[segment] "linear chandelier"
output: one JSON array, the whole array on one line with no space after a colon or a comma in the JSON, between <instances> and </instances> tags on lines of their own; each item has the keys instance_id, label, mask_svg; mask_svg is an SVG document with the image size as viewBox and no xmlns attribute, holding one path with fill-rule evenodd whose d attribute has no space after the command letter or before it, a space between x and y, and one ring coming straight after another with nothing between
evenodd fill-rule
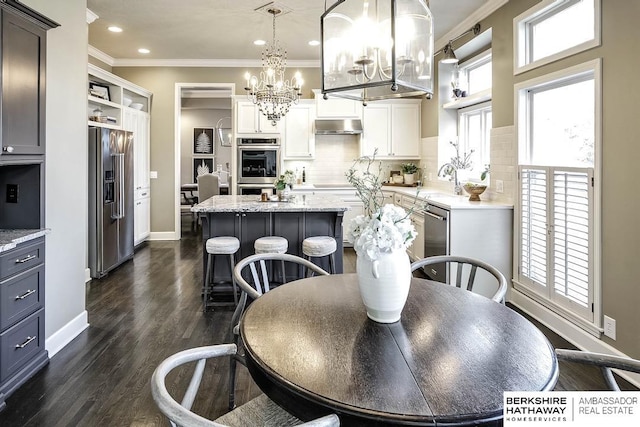
<instances>
[{"instance_id":1,"label":"linear chandelier","mask_svg":"<svg viewBox=\"0 0 640 427\"><path fill-rule=\"evenodd\" d=\"M431 12L425 0L339 0L321 16L322 82L322 91L326 99L328 94L362 101L365 106L367 101L381 99L425 95L430 99L433 92L433 21Z\"/></svg>"},{"instance_id":2,"label":"linear chandelier","mask_svg":"<svg viewBox=\"0 0 640 427\"><path fill-rule=\"evenodd\" d=\"M303 81L299 72L296 72L291 81L285 80L286 60L286 50L282 49L279 42L276 38L276 16L282 13L281 9L271 8L266 11L273 16L273 36L272 43L266 46L262 53L262 65L263 69L260 73L260 78L252 76L248 71L245 75L247 96L253 103L259 107L260 112L270 120L273 126L288 112L291 104L297 104L300 98Z\"/></svg>"}]
</instances>

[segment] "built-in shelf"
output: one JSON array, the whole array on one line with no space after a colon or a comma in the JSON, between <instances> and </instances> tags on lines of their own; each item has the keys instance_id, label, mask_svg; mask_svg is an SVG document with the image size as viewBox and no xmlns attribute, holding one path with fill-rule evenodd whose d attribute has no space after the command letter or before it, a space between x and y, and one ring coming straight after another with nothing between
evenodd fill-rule
<instances>
[{"instance_id":1,"label":"built-in shelf","mask_svg":"<svg viewBox=\"0 0 640 427\"><path fill-rule=\"evenodd\" d=\"M486 90L476 93L466 97L459 98L453 101L443 104L443 109L458 109L488 101L490 101L492 96L491 89L486 89Z\"/></svg>"},{"instance_id":2,"label":"built-in shelf","mask_svg":"<svg viewBox=\"0 0 640 427\"><path fill-rule=\"evenodd\" d=\"M121 130L122 128L120 125L109 123L98 122L89 120L88 123L89 126L94 126L107 128L112 129Z\"/></svg>"}]
</instances>

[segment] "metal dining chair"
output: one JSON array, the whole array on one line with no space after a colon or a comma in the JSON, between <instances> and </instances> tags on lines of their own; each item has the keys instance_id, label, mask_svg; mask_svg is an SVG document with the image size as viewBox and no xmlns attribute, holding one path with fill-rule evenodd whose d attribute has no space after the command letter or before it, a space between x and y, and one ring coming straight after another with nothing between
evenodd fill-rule
<instances>
[{"instance_id":1,"label":"metal dining chair","mask_svg":"<svg viewBox=\"0 0 640 427\"><path fill-rule=\"evenodd\" d=\"M241 291L240 299L231 319L230 328L230 332L231 338L235 344L239 346L239 321L247 303L247 298L254 300L270 290L268 265L270 261L278 261L283 263L294 264L298 265L300 271L303 267L307 271L311 271L319 275L329 275L329 273L306 259L294 255L283 253L261 253L249 256L237 262L233 272L234 278ZM230 383L229 408L233 409L235 405L234 387L236 374L236 361L246 365L243 355L235 354L232 358L230 366ZM251 281L251 285L246 278Z\"/></svg>"},{"instance_id":2,"label":"metal dining chair","mask_svg":"<svg viewBox=\"0 0 640 427\"><path fill-rule=\"evenodd\" d=\"M640 360L592 352L566 349L556 349L557 360L569 362L596 366L600 368L601 372L609 390L614 391L620 391L620 388L612 373L611 369L616 369L636 373L640 373Z\"/></svg>"},{"instance_id":3,"label":"metal dining chair","mask_svg":"<svg viewBox=\"0 0 640 427\"><path fill-rule=\"evenodd\" d=\"M435 256L429 257L416 261L411 264L411 270L412 272L422 267L443 263L450 264L457 264L455 270L451 269L451 274L455 276L455 283L449 283L459 288L463 288L463 281L465 289L473 292L478 282L477 278L478 269L484 270L495 278L497 282L497 288L494 294L489 297L496 302L504 302L504 298L507 290L507 280L501 272L491 265L480 260L466 257L446 255L444 256Z\"/></svg>"},{"instance_id":4,"label":"metal dining chair","mask_svg":"<svg viewBox=\"0 0 640 427\"><path fill-rule=\"evenodd\" d=\"M231 357L236 354L237 348L235 344L223 344L194 348L182 351L170 356L160 363L153 373L151 381L151 389L153 398L161 412L170 420L172 426L209 427L241 426L245 427L258 426L284 427L288 426L329 427L340 426L338 415L333 414L305 423L283 409L263 394L212 421L197 414L191 410L201 384L207 360L227 356ZM195 362L194 370L181 402L176 401L169 392L167 388L167 377L173 370L180 370L191 362ZM213 400L213 395L206 398Z\"/></svg>"}]
</instances>

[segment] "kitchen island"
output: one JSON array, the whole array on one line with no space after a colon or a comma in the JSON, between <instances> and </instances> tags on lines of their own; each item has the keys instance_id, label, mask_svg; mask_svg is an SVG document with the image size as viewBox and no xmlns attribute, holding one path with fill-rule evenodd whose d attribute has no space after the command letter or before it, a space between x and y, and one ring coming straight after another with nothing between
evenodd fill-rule
<instances>
[{"instance_id":1,"label":"kitchen island","mask_svg":"<svg viewBox=\"0 0 640 427\"><path fill-rule=\"evenodd\" d=\"M202 222L203 242L203 278L207 255L204 246L208 238L220 236L236 236L240 242L240 248L236 256L238 260L254 253L253 243L257 238L265 236L280 236L286 238L289 244L287 253L302 256L302 242L306 237L324 235L336 238L337 247L335 258L336 273L343 273L343 235L342 224L344 212L350 208L338 197L315 195L304 195L292 196L288 202L262 202L259 195L221 195L212 197L193 206L191 210L197 213ZM216 257L214 281L230 281L231 274L228 264L223 257ZM287 265L287 279L292 280L300 277L301 270L292 265ZM328 258L314 259L314 262L329 272Z\"/></svg>"}]
</instances>

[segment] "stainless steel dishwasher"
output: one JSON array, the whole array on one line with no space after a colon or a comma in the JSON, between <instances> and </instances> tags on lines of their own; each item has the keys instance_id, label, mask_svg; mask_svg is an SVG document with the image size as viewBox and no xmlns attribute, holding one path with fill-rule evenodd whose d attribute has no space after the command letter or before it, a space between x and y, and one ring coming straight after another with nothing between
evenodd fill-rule
<instances>
[{"instance_id":1,"label":"stainless steel dishwasher","mask_svg":"<svg viewBox=\"0 0 640 427\"><path fill-rule=\"evenodd\" d=\"M449 255L449 210L427 203L423 211L424 215L424 257L443 255ZM424 272L430 279L446 283L447 281L447 270L445 264L435 264L424 267Z\"/></svg>"}]
</instances>

